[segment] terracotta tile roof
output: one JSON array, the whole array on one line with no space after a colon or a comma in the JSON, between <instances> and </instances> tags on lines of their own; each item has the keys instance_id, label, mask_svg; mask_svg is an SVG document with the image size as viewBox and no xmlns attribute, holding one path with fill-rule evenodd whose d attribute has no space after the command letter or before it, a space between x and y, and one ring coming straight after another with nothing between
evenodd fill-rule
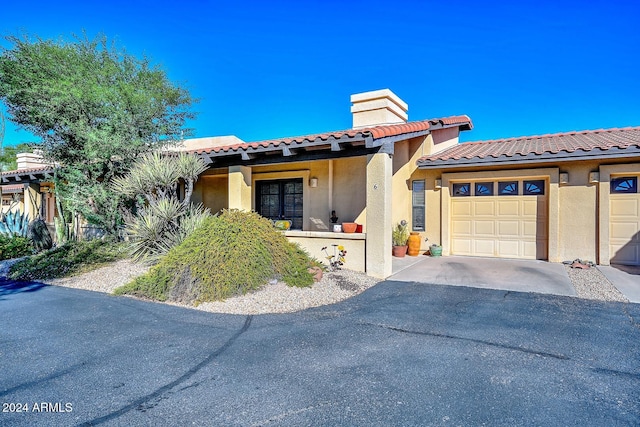
<instances>
[{"instance_id":1,"label":"terracotta tile roof","mask_svg":"<svg viewBox=\"0 0 640 427\"><path fill-rule=\"evenodd\" d=\"M6 171L0 172L0 175L8 175L25 174L39 172L44 172L51 171L53 170L51 166L42 166L44 167L33 168L21 169L9 171Z\"/></svg>"},{"instance_id":2,"label":"terracotta tile roof","mask_svg":"<svg viewBox=\"0 0 640 427\"><path fill-rule=\"evenodd\" d=\"M25 189L23 184L11 184L9 185L4 185L0 186L1 189L3 193L18 192L20 192Z\"/></svg>"},{"instance_id":3,"label":"terracotta tile roof","mask_svg":"<svg viewBox=\"0 0 640 427\"><path fill-rule=\"evenodd\" d=\"M505 157L518 159L526 155L528 158L546 155L571 154L575 156L599 153L612 149L624 149L630 147L640 148L640 127L627 127L584 131L578 131L541 135L462 143L438 153L423 157L418 160L418 165L424 165L435 162L453 164L457 161L471 160L475 159L480 160L492 158L496 159Z\"/></svg>"},{"instance_id":4,"label":"terracotta tile roof","mask_svg":"<svg viewBox=\"0 0 640 427\"><path fill-rule=\"evenodd\" d=\"M379 139L387 137L393 137L416 132L426 131L443 127L460 126L470 130L473 126L470 118L466 115L456 116L389 125L385 125L356 129L352 129L285 138L275 139L222 146L199 148L190 152L201 153L222 153L235 152L242 150L264 148L276 148L283 144L288 145L309 142L307 143L327 141L331 139L363 139L368 138Z\"/></svg>"}]
</instances>

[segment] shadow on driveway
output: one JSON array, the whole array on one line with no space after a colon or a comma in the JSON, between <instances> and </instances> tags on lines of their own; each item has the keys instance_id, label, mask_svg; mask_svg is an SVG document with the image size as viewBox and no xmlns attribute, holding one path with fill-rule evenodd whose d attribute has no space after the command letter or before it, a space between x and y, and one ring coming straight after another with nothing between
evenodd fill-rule
<instances>
[{"instance_id":1,"label":"shadow on driveway","mask_svg":"<svg viewBox=\"0 0 640 427\"><path fill-rule=\"evenodd\" d=\"M0 301L6 298L2 297L9 295L21 293L36 292L43 288L49 286L44 284L35 282L16 281L7 279L0 279Z\"/></svg>"}]
</instances>

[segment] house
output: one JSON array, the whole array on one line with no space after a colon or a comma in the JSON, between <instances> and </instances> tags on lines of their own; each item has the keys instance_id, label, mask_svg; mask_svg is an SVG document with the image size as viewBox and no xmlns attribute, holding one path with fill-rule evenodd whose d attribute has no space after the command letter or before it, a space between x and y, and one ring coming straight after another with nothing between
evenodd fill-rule
<instances>
[{"instance_id":1,"label":"house","mask_svg":"<svg viewBox=\"0 0 640 427\"><path fill-rule=\"evenodd\" d=\"M424 251L433 243L441 244L445 255L540 259L556 262L578 258L593 260L601 264L617 263L640 266L640 195L637 182L640 175L640 127L565 133L458 144L460 132L472 129L472 121L467 115L408 122L408 105L388 89L351 95L352 129L248 143L231 136L185 140L179 149L200 155L209 166L196 183L192 198L216 212L223 208L253 210L268 218L290 220L291 228L283 233L320 260L324 255L320 248L343 244L347 250L347 267L383 279L392 274L391 229L396 223L407 219L411 230L420 233ZM46 171L34 167L1 173L3 191L23 191L23 198L41 198L47 205L42 213L51 214ZM363 226L360 233L334 233L331 217L334 210L340 222L354 222Z\"/></svg>"},{"instance_id":2,"label":"house","mask_svg":"<svg viewBox=\"0 0 640 427\"><path fill-rule=\"evenodd\" d=\"M209 169L198 179L192 198L215 211L223 208L253 210L268 218L291 220L292 228L284 233L291 240L298 243L317 259L324 259L321 248L342 245L348 250L347 267L384 279L392 274L391 231L394 224L412 218L412 200L416 200L415 194L425 191L413 182L418 169L417 160L424 156L457 145L459 133L472 128L470 117L460 116L411 122L407 121L408 106L389 89L351 95L353 122L352 129L303 136L247 143L238 140L226 145L223 137L208 144L204 140L187 141L182 149L199 154L209 165ZM362 225L362 233L334 233L330 219L333 210L341 222L354 222ZM414 223L414 230L424 229L424 223ZM435 236L430 236L431 241L438 241Z\"/></svg>"}]
</instances>

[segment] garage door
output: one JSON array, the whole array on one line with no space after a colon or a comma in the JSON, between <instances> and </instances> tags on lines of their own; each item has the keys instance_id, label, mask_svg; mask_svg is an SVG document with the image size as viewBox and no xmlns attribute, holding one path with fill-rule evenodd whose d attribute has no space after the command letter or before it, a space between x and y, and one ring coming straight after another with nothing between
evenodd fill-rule
<instances>
[{"instance_id":1,"label":"garage door","mask_svg":"<svg viewBox=\"0 0 640 427\"><path fill-rule=\"evenodd\" d=\"M640 265L640 193L638 193L638 176L616 177L611 180L610 207L610 226L609 233L610 237L609 248L611 257L610 263L629 265Z\"/></svg>"},{"instance_id":2,"label":"garage door","mask_svg":"<svg viewBox=\"0 0 640 427\"><path fill-rule=\"evenodd\" d=\"M507 181L464 183L454 183L451 187L451 254L462 255L496 257L530 259L547 259L548 235L546 182L542 180L513 180Z\"/></svg>"}]
</instances>

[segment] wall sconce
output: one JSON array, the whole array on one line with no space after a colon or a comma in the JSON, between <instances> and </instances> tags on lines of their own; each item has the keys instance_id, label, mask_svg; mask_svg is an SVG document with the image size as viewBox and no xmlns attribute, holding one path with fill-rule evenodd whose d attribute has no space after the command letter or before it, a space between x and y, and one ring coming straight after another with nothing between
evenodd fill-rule
<instances>
[{"instance_id":1,"label":"wall sconce","mask_svg":"<svg viewBox=\"0 0 640 427\"><path fill-rule=\"evenodd\" d=\"M438 178L439 179L435 179L435 188L438 189L442 188L442 179Z\"/></svg>"},{"instance_id":2,"label":"wall sconce","mask_svg":"<svg viewBox=\"0 0 640 427\"><path fill-rule=\"evenodd\" d=\"M559 174L559 183L562 184L568 184L569 182L569 175L567 172L563 172Z\"/></svg>"},{"instance_id":3,"label":"wall sconce","mask_svg":"<svg viewBox=\"0 0 640 427\"><path fill-rule=\"evenodd\" d=\"M314 177L311 177L309 181L309 186L312 188L316 188L318 185L318 178Z\"/></svg>"},{"instance_id":4,"label":"wall sconce","mask_svg":"<svg viewBox=\"0 0 640 427\"><path fill-rule=\"evenodd\" d=\"M599 181L599 172L590 172L589 175L589 182L592 183L598 183Z\"/></svg>"}]
</instances>

